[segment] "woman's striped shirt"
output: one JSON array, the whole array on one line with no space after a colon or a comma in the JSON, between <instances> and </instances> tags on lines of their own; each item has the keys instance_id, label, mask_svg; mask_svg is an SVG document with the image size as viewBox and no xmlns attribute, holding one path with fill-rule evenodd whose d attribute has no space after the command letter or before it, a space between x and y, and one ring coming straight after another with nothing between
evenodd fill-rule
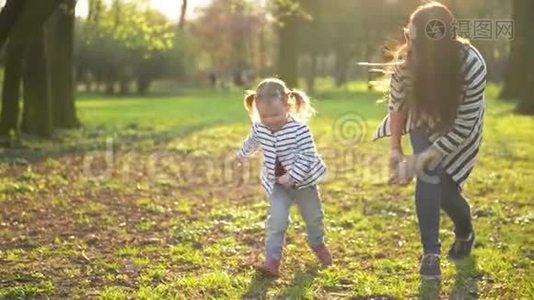
<instances>
[{"instance_id":1,"label":"woman's striped shirt","mask_svg":"<svg viewBox=\"0 0 534 300\"><path fill-rule=\"evenodd\" d=\"M316 146L310 131L307 125L290 118L288 122L279 130L273 132L261 123L253 123L250 133L244 142L243 146L239 153L240 157L250 157L257 149L261 149L264 157L261 174L261 178L262 184L268 196L271 194L275 183L275 163L278 160L294 181L297 189L317 184L325 178L327 169L323 161L317 153Z\"/></svg>"},{"instance_id":2,"label":"woman's striped shirt","mask_svg":"<svg viewBox=\"0 0 534 300\"><path fill-rule=\"evenodd\" d=\"M445 170L459 186L463 187L475 164L482 140L485 109L485 93L487 68L484 59L476 48L471 45L467 45L462 48L463 60L462 71L464 75L463 99L458 108L456 119L450 130L445 134L434 134L430 136L433 146L445 156L441 163ZM408 70L402 64L396 66L391 82L388 111L392 112L403 111L407 112L407 120L403 129L403 134L408 133L413 126L412 115L405 99L411 88L411 77ZM375 139L391 135L389 113L376 131Z\"/></svg>"}]
</instances>

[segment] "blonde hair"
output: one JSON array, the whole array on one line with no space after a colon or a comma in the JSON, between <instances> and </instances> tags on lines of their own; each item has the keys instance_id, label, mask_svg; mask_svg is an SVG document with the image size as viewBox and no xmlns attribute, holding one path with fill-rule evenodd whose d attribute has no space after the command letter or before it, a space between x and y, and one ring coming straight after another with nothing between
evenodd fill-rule
<instances>
[{"instance_id":1,"label":"blonde hair","mask_svg":"<svg viewBox=\"0 0 534 300\"><path fill-rule=\"evenodd\" d=\"M306 123L316 112L311 103L310 99L304 91L288 88L284 81L276 78L268 78L261 81L258 85L255 91L249 90L245 91L244 105L252 121L257 121L259 118L255 105L256 101L279 101L284 104L286 99L289 106L289 114L295 119L301 122Z\"/></svg>"}]
</instances>

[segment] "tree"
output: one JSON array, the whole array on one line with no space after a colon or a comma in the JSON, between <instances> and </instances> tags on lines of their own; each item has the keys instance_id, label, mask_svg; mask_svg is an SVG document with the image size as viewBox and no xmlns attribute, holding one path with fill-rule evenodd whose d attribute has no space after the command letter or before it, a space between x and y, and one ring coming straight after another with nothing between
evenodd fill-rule
<instances>
[{"instance_id":1,"label":"tree","mask_svg":"<svg viewBox=\"0 0 534 300\"><path fill-rule=\"evenodd\" d=\"M298 85L298 66L299 52L300 52L298 40L299 20L301 9L300 2L295 0L296 1L277 1L275 8L277 18L280 25L278 29L278 51L277 66L278 76L285 81L288 86L295 87Z\"/></svg>"},{"instance_id":2,"label":"tree","mask_svg":"<svg viewBox=\"0 0 534 300\"><path fill-rule=\"evenodd\" d=\"M517 25L524 29L528 28L529 29L519 32L519 31L515 34L523 34L519 37L524 43L524 57L525 61L524 62L526 71L520 69L516 71L523 73L525 85L519 92L520 97L520 101L517 108L518 112L530 115L534 115L534 31L531 29L534 28L534 18L531 17L534 15L534 2L527 0L516 0L513 5L521 5L518 9L522 9L518 14L515 20Z\"/></svg>"},{"instance_id":3,"label":"tree","mask_svg":"<svg viewBox=\"0 0 534 300\"><path fill-rule=\"evenodd\" d=\"M23 1L24 5L17 6L12 4L14 0L10 0L5 5L0 15L5 17L7 28L5 36L0 36L0 43L3 43L3 39L9 37L9 55L13 60L6 69L2 98L3 103L0 122L0 133L4 136L17 129L19 114L19 92L21 78L23 83L24 107L22 126L23 132L44 136L50 136L53 130L52 123L46 42L46 31L43 26L47 18L60 4L60 0L31 0ZM23 60L24 68L20 67Z\"/></svg>"},{"instance_id":4,"label":"tree","mask_svg":"<svg viewBox=\"0 0 534 300\"><path fill-rule=\"evenodd\" d=\"M75 88L73 62L74 58L73 54L74 48L74 25L75 20L74 11L76 3L75 0L65 0L52 15L48 24L49 33L48 37L50 69L50 79L51 97L53 104L53 125L57 128L74 128L80 125L76 113L74 101Z\"/></svg>"},{"instance_id":5,"label":"tree","mask_svg":"<svg viewBox=\"0 0 534 300\"><path fill-rule=\"evenodd\" d=\"M339 88L349 80L351 68L354 64L354 59L367 61L381 58L374 57L380 55L380 49L384 47L391 38L401 32L402 26L406 24L410 11L414 9L419 2L415 0L398 2L382 0L368 1L356 1L334 0L329 1L309 0L302 2L301 6L305 14L310 15L311 19L301 18L301 25L299 31L299 51L306 59L306 72L304 72L309 91L313 91L314 79L318 72L317 64L318 60L326 61L322 58L335 58L329 60L326 73L334 78L336 84Z\"/></svg>"},{"instance_id":6,"label":"tree","mask_svg":"<svg viewBox=\"0 0 534 300\"><path fill-rule=\"evenodd\" d=\"M8 136L13 132L17 131L19 119L19 110L20 88L22 73L22 65L24 54L25 45L9 42L8 41L6 55L6 61L4 73L4 79L2 93L2 108L0 118L0 136Z\"/></svg>"},{"instance_id":7,"label":"tree","mask_svg":"<svg viewBox=\"0 0 534 300\"><path fill-rule=\"evenodd\" d=\"M11 31L14 27L22 12L27 1L25 0L8 0L0 13L0 48L2 47L5 41L8 37Z\"/></svg>"},{"instance_id":8,"label":"tree","mask_svg":"<svg viewBox=\"0 0 534 300\"><path fill-rule=\"evenodd\" d=\"M186 13L188 4L188 1L186 0L182 0L182 3L181 8L179 21L178 26L182 30L185 24Z\"/></svg>"},{"instance_id":9,"label":"tree","mask_svg":"<svg viewBox=\"0 0 534 300\"><path fill-rule=\"evenodd\" d=\"M271 50L271 43L266 43L269 34L264 30L270 26L264 7L250 1L242 0L214 0L211 4L203 9L200 16L189 26L193 35L198 41L199 45L205 50L202 55L207 57L206 66L212 69L217 69L219 73L234 75L236 82L245 85L247 80L243 80L243 72L253 68L259 69L265 66L265 53Z\"/></svg>"},{"instance_id":10,"label":"tree","mask_svg":"<svg viewBox=\"0 0 534 300\"><path fill-rule=\"evenodd\" d=\"M22 125L22 131L29 134L45 137L50 137L53 132L52 110L50 90L49 71L47 56L48 52L46 42L47 32L43 25L35 37L27 43L24 59L23 83L24 97L24 106Z\"/></svg>"},{"instance_id":11,"label":"tree","mask_svg":"<svg viewBox=\"0 0 534 300\"><path fill-rule=\"evenodd\" d=\"M175 32L171 25L162 14L150 8L142 1L131 1L115 0L109 8L103 2L96 0L91 4L92 11L86 21L80 23L82 29L78 31L78 41L76 57L79 76L87 81L96 80L98 85L105 84L107 93L114 93L117 83L122 94L129 93L132 81L136 81L138 92L143 93L147 91L152 81L164 73L165 67L161 61L162 57L174 47L174 40Z\"/></svg>"},{"instance_id":12,"label":"tree","mask_svg":"<svg viewBox=\"0 0 534 300\"><path fill-rule=\"evenodd\" d=\"M513 19L515 22L515 34L514 39L511 43L511 48L509 56L504 87L501 91L500 98L505 99L518 99L522 96L523 92L527 86L527 76L528 68L525 63L528 55L527 42L527 37L530 31L532 31L532 27L528 27L528 21L533 17L527 16L528 10L529 0L514 0L513 5Z\"/></svg>"}]
</instances>

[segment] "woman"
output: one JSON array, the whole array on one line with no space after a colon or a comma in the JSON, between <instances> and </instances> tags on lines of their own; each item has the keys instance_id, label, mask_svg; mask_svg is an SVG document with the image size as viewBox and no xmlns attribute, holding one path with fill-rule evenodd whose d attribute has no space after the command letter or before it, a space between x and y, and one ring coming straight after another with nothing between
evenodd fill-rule
<instances>
[{"instance_id":1,"label":"woman","mask_svg":"<svg viewBox=\"0 0 534 300\"><path fill-rule=\"evenodd\" d=\"M406 44L401 47L400 59L392 74L389 104L389 114L377 131L376 138L392 136L390 163L398 170L391 182L395 184L407 184L406 176L398 176L407 173L406 163L401 145L401 138L403 134L409 133L415 155L414 168L418 175L415 195L417 215L424 252L419 271L423 279L441 279L439 226L440 208L444 210L454 223L456 240L448 252L448 258L452 260L460 260L470 255L475 239L468 202L462 195L462 188L473 168L481 142L484 116L484 94L486 82L486 65L480 53L468 42L455 36L453 28L454 20L452 13L442 4L434 2L418 7L411 16L406 33Z\"/></svg>"}]
</instances>

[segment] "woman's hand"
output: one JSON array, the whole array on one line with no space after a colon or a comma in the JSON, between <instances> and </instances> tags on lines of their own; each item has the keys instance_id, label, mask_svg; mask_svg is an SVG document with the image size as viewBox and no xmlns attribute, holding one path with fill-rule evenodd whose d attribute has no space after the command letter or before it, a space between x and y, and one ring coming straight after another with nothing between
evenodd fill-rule
<instances>
[{"instance_id":1,"label":"woman's hand","mask_svg":"<svg viewBox=\"0 0 534 300\"><path fill-rule=\"evenodd\" d=\"M400 162L404 160L406 158L405 157L401 148L393 148L390 153L389 166L391 170L395 170Z\"/></svg>"},{"instance_id":2,"label":"woman's hand","mask_svg":"<svg viewBox=\"0 0 534 300\"><path fill-rule=\"evenodd\" d=\"M404 161L405 158L401 148L397 148L392 148L392 149L390 153L389 163L390 175L389 183L394 184L398 184L399 177L398 179L399 172L398 167L401 162Z\"/></svg>"},{"instance_id":3,"label":"woman's hand","mask_svg":"<svg viewBox=\"0 0 534 300\"><path fill-rule=\"evenodd\" d=\"M276 178L276 182L284 187L288 189L293 187L295 185L295 181L290 177L288 173Z\"/></svg>"},{"instance_id":4,"label":"woman's hand","mask_svg":"<svg viewBox=\"0 0 534 300\"><path fill-rule=\"evenodd\" d=\"M443 156L435 147L431 146L417 156L415 167L416 172L419 174L425 170L425 167L434 168L435 168Z\"/></svg>"},{"instance_id":5,"label":"woman's hand","mask_svg":"<svg viewBox=\"0 0 534 300\"><path fill-rule=\"evenodd\" d=\"M410 156L399 163L398 165L396 175L397 173L397 179L395 183L399 185L406 185L410 183L416 175L416 163L417 157L415 156Z\"/></svg>"},{"instance_id":6,"label":"woman's hand","mask_svg":"<svg viewBox=\"0 0 534 300\"><path fill-rule=\"evenodd\" d=\"M418 174L423 174L426 168L434 168L439 162L442 158L442 154L435 148L431 146L420 154L412 156L405 158L398 163L393 177L390 179L390 183L400 185L406 185L410 183Z\"/></svg>"}]
</instances>

